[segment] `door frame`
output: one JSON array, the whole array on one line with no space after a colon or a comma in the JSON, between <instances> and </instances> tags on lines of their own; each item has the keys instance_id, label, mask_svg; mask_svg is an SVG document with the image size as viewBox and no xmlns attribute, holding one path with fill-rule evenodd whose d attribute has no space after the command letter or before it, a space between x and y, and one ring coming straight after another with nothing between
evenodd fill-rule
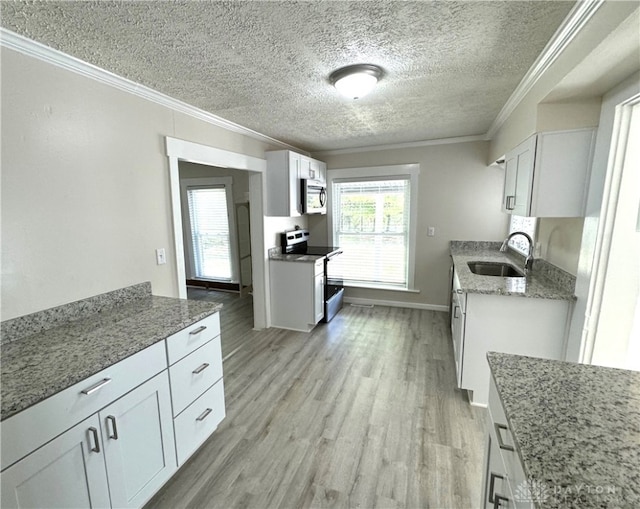
<instances>
[{"instance_id":1,"label":"door frame","mask_svg":"<svg viewBox=\"0 0 640 509\"><path fill-rule=\"evenodd\" d=\"M598 327L605 289L605 285L612 243L622 176L624 171L630 171L626 163L627 145L632 142L629 138L633 110L640 105L640 93L635 95L617 105L612 140L609 155L609 160L597 233L595 241L595 250L585 316L585 325L583 329L580 353L580 362L591 364L593 359L595 345L598 340Z\"/></svg>"},{"instance_id":2,"label":"door frame","mask_svg":"<svg viewBox=\"0 0 640 509\"><path fill-rule=\"evenodd\" d=\"M259 330L268 326L267 318L268 296L267 288L268 258L265 248L263 207L265 191L263 176L266 172L266 159L251 156L166 136L165 140L166 154L169 159L169 170L175 256L175 272L179 298L187 298L183 232L179 172L179 161L190 162L210 166L214 166L247 171L251 172L249 179L249 197L251 205L250 209L253 288L254 328Z\"/></svg>"}]
</instances>

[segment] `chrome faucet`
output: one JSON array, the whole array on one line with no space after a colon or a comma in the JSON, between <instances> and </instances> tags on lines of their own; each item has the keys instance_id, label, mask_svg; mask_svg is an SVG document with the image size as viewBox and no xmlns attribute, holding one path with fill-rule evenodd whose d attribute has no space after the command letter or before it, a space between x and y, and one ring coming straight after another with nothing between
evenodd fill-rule
<instances>
[{"instance_id":1,"label":"chrome faucet","mask_svg":"<svg viewBox=\"0 0 640 509\"><path fill-rule=\"evenodd\" d=\"M526 275L532 268L534 259L533 256L533 240L526 232L517 231L509 234L508 236L502 244L500 248L500 252L506 252L509 241L516 235L520 235L524 236L527 240L529 245L528 253L525 260L524 270Z\"/></svg>"}]
</instances>

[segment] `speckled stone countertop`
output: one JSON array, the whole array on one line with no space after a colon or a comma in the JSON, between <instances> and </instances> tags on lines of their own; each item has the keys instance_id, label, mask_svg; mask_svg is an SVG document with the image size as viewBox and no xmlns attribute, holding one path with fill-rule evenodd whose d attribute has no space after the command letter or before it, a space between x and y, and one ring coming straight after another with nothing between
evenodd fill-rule
<instances>
[{"instance_id":1,"label":"speckled stone countertop","mask_svg":"<svg viewBox=\"0 0 640 509\"><path fill-rule=\"evenodd\" d=\"M462 290L467 293L491 294L535 298L562 300L575 300L574 290L575 280L572 276L552 266L550 271L549 264L541 260L536 260L532 271L525 277L503 277L479 275L472 273L468 266L468 262L476 261L493 262L506 262L521 270L523 269L523 262L510 253L499 252L500 243L480 243L452 241L450 251L458 276Z\"/></svg>"},{"instance_id":2,"label":"speckled stone countertop","mask_svg":"<svg viewBox=\"0 0 640 509\"><path fill-rule=\"evenodd\" d=\"M323 255L282 254L282 248L276 247L268 250L269 259L274 260L291 262L314 263L318 260L326 257Z\"/></svg>"},{"instance_id":3,"label":"speckled stone countertop","mask_svg":"<svg viewBox=\"0 0 640 509\"><path fill-rule=\"evenodd\" d=\"M2 362L1 369L1 421L86 378L134 354L207 316L220 310L223 304L148 295L123 304L105 308L95 313L3 344L1 351Z\"/></svg>"},{"instance_id":4,"label":"speckled stone countertop","mask_svg":"<svg viewBox=\"0 0 640 509\"><path fill-rule=\"evenodd\" d=\"M536 506L546 509L567 508L640 508L640 372L489 352L487 356L491 370L526 477L534 482L540 499Z\"/></svg>"}]
</instances>

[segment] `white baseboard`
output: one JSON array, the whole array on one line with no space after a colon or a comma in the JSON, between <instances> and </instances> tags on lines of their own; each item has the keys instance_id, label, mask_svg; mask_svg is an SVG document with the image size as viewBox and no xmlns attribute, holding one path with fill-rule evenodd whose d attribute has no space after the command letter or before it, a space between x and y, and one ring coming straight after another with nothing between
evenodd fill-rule
<instances>
[{"instance_id":1,"label":"white baseboard","mask_svg":"<svg viewBox=\"0 0 640 509\"><path fill-rule=\"evenodd\" d=\"M415 309L427 310L441 312L449 312L449 307L445 305L438 305L397 301L387 300L369 299L361 298L345 297L343 301L347 304L382 306L397 307Z\"/></svg>"}]
</instances>

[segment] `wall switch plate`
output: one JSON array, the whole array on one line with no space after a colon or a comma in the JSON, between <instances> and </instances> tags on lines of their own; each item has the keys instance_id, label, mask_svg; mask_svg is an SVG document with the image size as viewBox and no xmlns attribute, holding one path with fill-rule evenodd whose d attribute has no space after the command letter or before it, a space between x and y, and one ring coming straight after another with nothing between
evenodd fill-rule
<instances>
[{"instance_id":1,"label":"wall switch plate","mask_svg":"<svg viewBox=\"0 0 640 509\"><path fill-rule=\"evenodd\" d=\"M435 227L430 226L429 228L428 226L427 236L431 237L435 236Z\"/></svg>"},{"instance_id":2,"label":"wall switch plate","mask_svg":"<svg viewBox=\"0 0 640 509\"><path fill-rule=\"evenodd\" d=\"M157 263L158 265L165 264L166 264L166 258L165 249L163 248L158 248L160 249L156 249L156 257Z\"/></svg>"}]
</instances>

